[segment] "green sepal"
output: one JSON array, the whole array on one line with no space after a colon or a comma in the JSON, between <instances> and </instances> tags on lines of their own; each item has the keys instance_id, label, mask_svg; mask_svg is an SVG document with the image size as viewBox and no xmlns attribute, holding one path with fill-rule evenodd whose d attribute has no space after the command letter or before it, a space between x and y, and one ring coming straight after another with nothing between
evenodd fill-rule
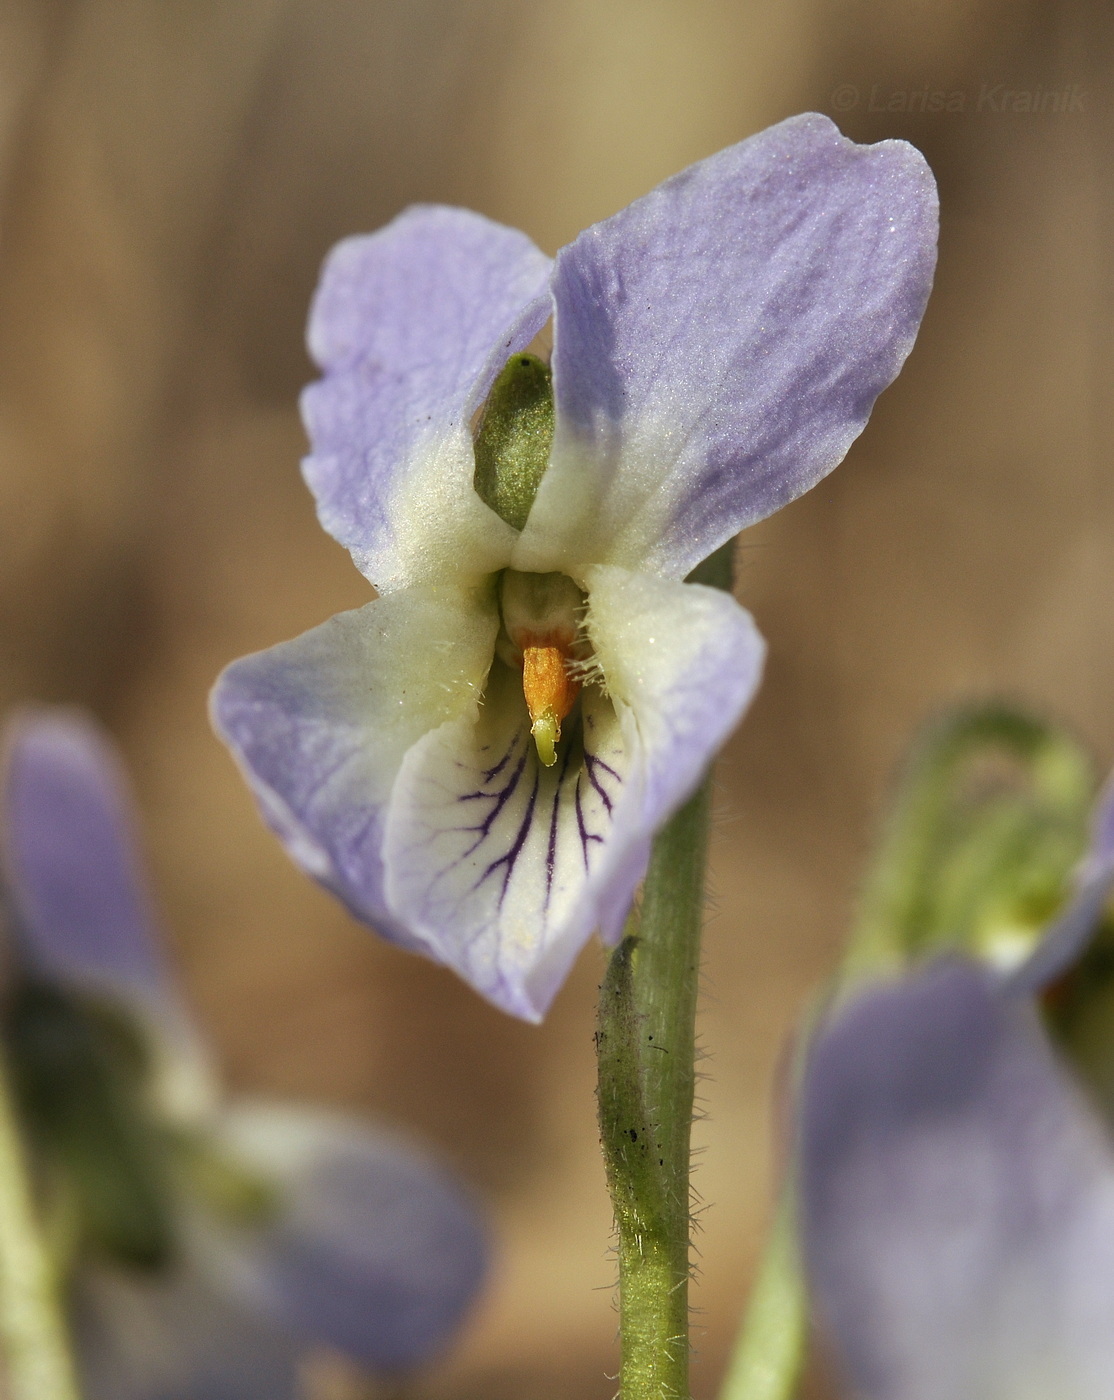
<instances>
[{"instance_id":1,"label":"green sepal","mask_svg":"<svg viewBox=\"0 0 1114 1400\"><path fill-rule=\"evenodd\" d=\"M173 1196L164 1141L148 1101L149 1062L142 1031L121 1009L41 981L25 980L14 989L4 1015L4 1032L18 1108L48 1193L55 1190L72 1220L79 1249L88 1249L124 1264L155 1270L171 1262L175 1245Z\"/></svg>"},{"instance_id":2,"label":"green sepal","mask_svg":"<svg viewBox=\"0 0 1114 1400\"><path fill-rule=\"evenodd\" d=\"M853 977L900 971L912 962L951 950L1006 966L1022 961L1068 894L1071 870L1083 852L1095 782L1089 757L1074 738L1061 729L1012 706L993 702L954 709L928 726L912 750L874 866L868 877L843 972Z\"/></svg>"},{"instance_id":3,"label":"green sepal","mask_svg":"<svg viewBox=\"0 0 1114 1400\"><path fill-rule=\"evenodd\" d=\"M474 486L481 499L504 520L519 530L524 527L549 458L554 428L554 411L551 372L547 364L532 354L521 352L511 357L497 378L488 397L474 443L475 463Z\"/></svg>"}]
</instances>

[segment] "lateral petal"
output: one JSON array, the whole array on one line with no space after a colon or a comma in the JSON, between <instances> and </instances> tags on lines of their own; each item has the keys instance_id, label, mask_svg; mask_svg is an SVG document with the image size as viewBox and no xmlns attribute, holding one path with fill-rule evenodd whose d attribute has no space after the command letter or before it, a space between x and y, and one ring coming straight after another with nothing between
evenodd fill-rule
<instances>
[{"instance_id":1,"label":"lateral petal","mask_svg":"<svg viewBox=\"0 0 1114 1400\"><path fill-rule=\"evenodd\" d=\"M695 790L710 763L743 716L760 684L766 647L751 616L728 593L701 585L677 583L609 565L590 570L588 629L629 742L640 751L640 782L625 796L630 805L616 815L616 823L637 829L644 843Z\"/></svg>"},{"instance_id":2,"label":"lateral petal","mask_svg":"<svg viewBox=\"0 0 1114 1400\"><path fill-rule=\"evenodd\" d=\"M341 614L293 640L234 662L219 677L211 698L212 723L233 752L268 824L284 843L293 859L386 937L410 947L424 947L391 912L385 898L382 846L387 806L404 754L428 731L475 714L493 651L498 619L491 587L475 589L427 584L391 594L354 611Z\"/></svg>"},{"instance_id":3,"label":"lateral petal","mask_svg":"<svg viewBox=\"0 0 1114 1400\"><path fill-rule=\"evenodd\" d=\"M558 254L554 281L555 321L553 366L557 419L551 460L512 562L517 569L583 571L592 563L614 563L679 579L732 535L801 495L835 467L863 428L877 395L894 379L911 348L933 279L938 206L932 176L921 154L901 140L856 146L824 116L805 113L691 166L613 217L587 230Z\"/></svg>"},{"instance_id":4,"label":"lateral petal","mask_svg":"<svg viewBox=\"0 0 1114 1400\"><path fill-rule=\"evenodd\" d=\"M359 569L383 592L435 576L477 576L506 565L516 532L482 502L473 488L472 417L509 355L527 345L551 313L548 283L552 263L522 234L464 209L415 205L375 234L343 240L328 257L310 316L309 346L325 377L305 390L301 405L312 449L303 466L323 527L350 551Z\"/></svg>"}]
</instances>

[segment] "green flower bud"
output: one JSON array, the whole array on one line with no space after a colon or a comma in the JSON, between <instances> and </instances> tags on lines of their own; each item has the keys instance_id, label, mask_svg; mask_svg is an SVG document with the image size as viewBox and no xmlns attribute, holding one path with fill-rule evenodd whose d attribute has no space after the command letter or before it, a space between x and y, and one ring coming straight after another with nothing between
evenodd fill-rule
<instances>
[{"instance_id":1,"label":"green flower bud","mask_svg":"<svg viewBox=\"0 0 1114 1400\"><path fill-rule=\"evenodd\" d=\"M1005 970L1023 962L1069 892L1071 871L1084 851L1094 782L1089 758L1072 737L1037 718L1005 705L991 703L956 709L928 727L913 751L877 859L868 879L845 970L850 976L899 971L911 962L952 950L982 959Z\"/></svg>"},{"instance_id":2,"label":"green flower bud","mask_svg":"<svg viewBox=\"0 0 1114 1400\"><path fill-rule=\"evenodd\" d=\"M554 411L550 368L533 354L519 353L511 357L491 388L474 442L475 462L474 486L481 499L503 519L519 530L524 527L548 461L554 428Z\"/></svg>"}]
</instances>

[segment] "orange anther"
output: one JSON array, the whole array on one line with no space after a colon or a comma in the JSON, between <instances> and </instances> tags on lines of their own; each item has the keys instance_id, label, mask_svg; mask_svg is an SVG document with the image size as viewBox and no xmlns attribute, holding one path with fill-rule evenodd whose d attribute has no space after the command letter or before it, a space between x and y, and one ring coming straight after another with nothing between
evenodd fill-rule
<instances>
[{"instance_id":1,"label":"orange anther","mask_svg":"<svg viewBox=\"0 0 1114 1400\"><path fill-rule=\"evenodd\" d=\"M568 673L564 650L554 645L528 645L523 648L523 689L539 754L545 766L552 766L556 757L554 745L560 737L562 720L570 713L581 684Z\"/></svg>"},{"instance_id":2,"label":"orange anther","mask_svg":"<svg viewBox=\"0 0 1114 1400\"><path fill-rule=\"evenodd\" d=\"M536 720L547 710L552 710L558 723L567 716L572 707L580 688L579 682L569 676L562 650L555 646L526 646L523 651L523 689L531 719Z\"/></svg>"}]
</instances>

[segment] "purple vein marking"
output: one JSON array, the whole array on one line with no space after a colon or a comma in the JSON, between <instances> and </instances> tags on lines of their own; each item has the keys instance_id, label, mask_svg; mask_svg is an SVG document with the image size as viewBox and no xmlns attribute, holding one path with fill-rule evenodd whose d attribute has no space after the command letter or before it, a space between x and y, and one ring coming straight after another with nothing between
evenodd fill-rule
<instances>
[{"instance_id":1,"label":"purple vein marking","mask_svg":"<svg viewBox=\"0 0 1114 1400\"><path fill-rule=\"evenodd\" d=\"M498 762L480 773L480 787L456 795L461 804L487 800L489 808L481 821L456 828L456 834L475 837L460 854L441 870L438 879L468 863L488 839L496 840L495 825L517 792L529 764L533 775L532 787L520 810L522 814L509 844L498 838L505 851L482 868L471 887L473 893L501 872L501 887L496 905L501 913L519 858L528 841L538 809L543 773L537 761L532 762L533 746L524 726L514 733ZM593 844L604 845L607 835L589 829L589 823L600 821L606 830L614 813L615 800L605 783L610 779L622 786L622 774L602 757L590 752L580 737L563 747L559 773L555 774L552 796L546 843L544 913L549 912L561 839L560 821L565 785L572 781L572 797L585 874L591 873L590 851ZM586 730L595 728L588 717L584 717ZM489 743L481 752L496 747Z\"/></svg>"},{"instance_id":2,"label":"purple vein marking","mask_svg":"<svg viewBox=\"0 0 1114 1400\"><path fill-rule=\"evenodd\" d=\"M521 737L521 730L515 734L511 744L504 755L495 766L483 771L483 780L485 784L495 778L503 768L511 759L518 741Z\"/></svg>"},{"instance_id":3,"label":"purple vein marking","mask_svg":"<svg viewBox=\"0 0 1114 1400\"><path fill-rule=\"evenodd\" d=\"M590 832L586 828L581 798L581 782L584 770L577 775L575 791L575 809L586 874L589 868L589 846L591 842L602 843L603 839L602 835Z\"/></svg>"},{"instance_id":4,"label":"purple vein marking","mask_svg":"<svg viewBox=\"0 0 1114 1400\"><path fill-rule=\"evenodd\" d=\"M507 852L489 865L473 886L473 890L478 889L488 877L494 874L501 866L505 866L502 888L499 898L500 911L519 855L524 845L531 827L539 789L540 780L539 769L535 766L533 787L526 810L513 843Z\"/></svg>"},{"instance_id":5,"label":"purple vein marking","mask_svg":"<svg viewBox=\"0 0 1114 1400\"><path fill-rule=\"evenodd\" d=\"M622 780L619 772L596 754L588 752L586 752L586 758L590 764L596 764L612 777L621 782Z\"/></svg>"},{"instance_id":6,"label":"purple vein marking","mask_svg":"<svg viewBox=\"0 0 1114 1400\"><path fill-rule=\"evenodd\" d=\"M461 828L465 831L478 833L475 841L449 868L454 868L476 851L488 836L497 817L514 792L525 768L529 754L529 748L524 746L520 759L504 787L496 792L486 792L481 789L473 792L459 795L457 800L463 802L485 799L492 801L493 805L482 821L473 826ZM537 785L537 778L535 774L535 790ZM513 750L514 745L508 752L508 756Z\"/></svg>"},{"instance_id":7,"label":"purple vein marking","mask_svg":"<svg viewBox=\"0 0 1114 1400\"><path fill-rule=\"evenodd\" d=\"M598 765L618 780L619 776L615 770L603 761L585 749L584 757L585 769L590 782L599 795L609 815L611 814L613 806L612 798L597 779L595 770Z\"/></svg>"},{"instance_id":8,"label":"purple vein marking","mask_svg":"<svg viewBox=\"0 0 1114 1400\"><path fill-rule=\"evenodd\" d=\"M546 858L546 885L545 908L548 909L555 869L555 861L558 830L558 822L563 784L569 768L573 746L571 742L566 744L563 761L554 792L554 796Z\"/></svg>"}]
</instances>

